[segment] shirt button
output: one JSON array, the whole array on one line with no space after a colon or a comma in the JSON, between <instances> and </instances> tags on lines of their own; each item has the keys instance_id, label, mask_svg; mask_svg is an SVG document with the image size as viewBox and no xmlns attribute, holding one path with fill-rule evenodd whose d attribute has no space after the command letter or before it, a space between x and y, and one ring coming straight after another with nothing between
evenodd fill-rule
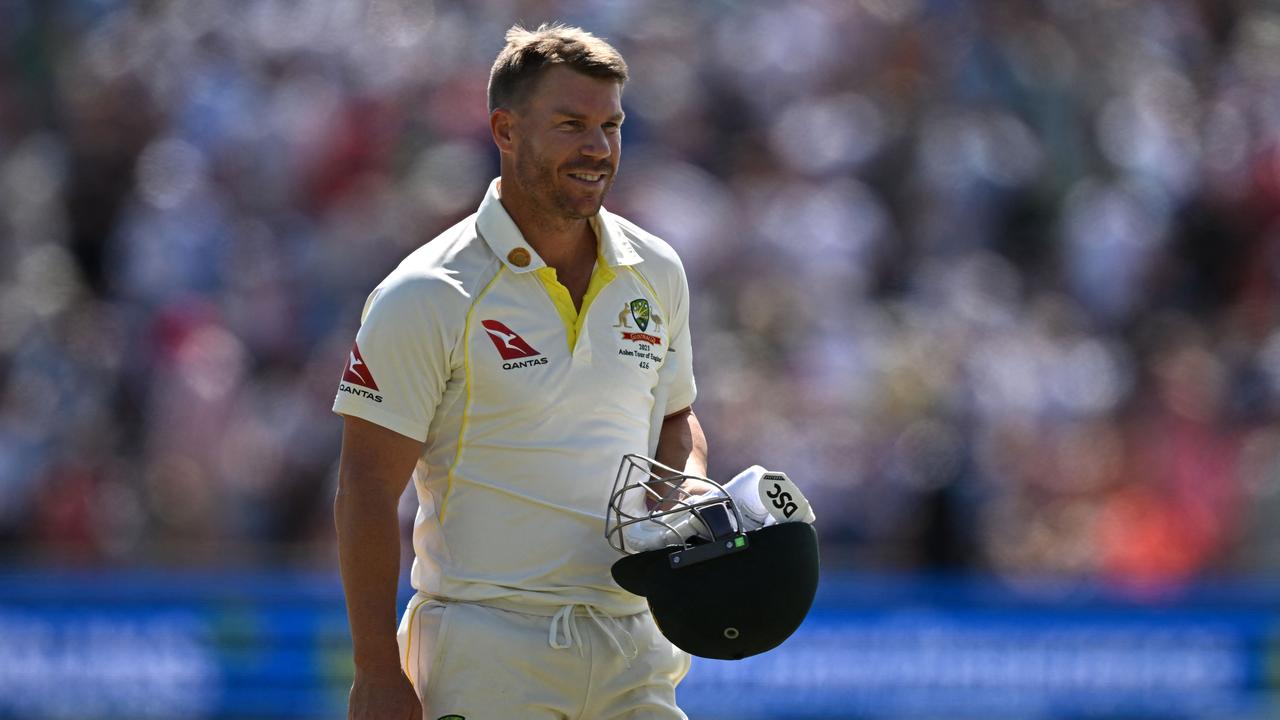
<instances>
[{"instance_id":1,"label":"shirt button","mask_svg":"<svg viewBox=\"0 0 1280 720\"><path fill-rule=\"evenodd\" d=\"M520 268L527 267L531 261L531 256L528 250L521 247L517 247L509 252L507 256L508 263Z\"/></svg>"}]
</instances>

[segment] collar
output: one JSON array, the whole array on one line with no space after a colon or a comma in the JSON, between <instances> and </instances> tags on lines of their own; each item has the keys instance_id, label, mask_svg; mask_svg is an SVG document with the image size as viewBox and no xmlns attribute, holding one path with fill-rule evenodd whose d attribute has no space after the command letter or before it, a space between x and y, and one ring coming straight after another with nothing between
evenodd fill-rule
<instances>
[{"instance_id":1,"label":"collar","mask_svg":"<svg viewBox=\"0 0 1280 720\"><path fill-rule=\"evenodd\" d=\"M525 240L522 234L501 203L499 197L499 178L495 178L490 184L485 196L480 205L476 222L478 231L490 248L513 273L524 273L546 267L546 263ZM589 220L598 240L598 255L608 266L615 267L639 264L642 260L622 231L616 218L602 207L600 212ZM517 263L522 259L527 260L523 266Z\"/></svg>"}]
</instances>

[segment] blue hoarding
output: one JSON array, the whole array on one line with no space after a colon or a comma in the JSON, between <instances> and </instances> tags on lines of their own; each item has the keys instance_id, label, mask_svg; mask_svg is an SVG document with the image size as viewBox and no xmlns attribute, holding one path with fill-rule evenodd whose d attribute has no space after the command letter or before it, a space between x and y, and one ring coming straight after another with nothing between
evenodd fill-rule
<instances>
[{"instance_id":1,"label":"blue hoarding","mask_svg":"<svg viewBox=\"0 0 1280 720\"><path fill-rule=\"evenodd\" d=\"M1127 597L1092 586L1028 583L1013 587L991 580L826 576L813 611L799 632L775 651L739 662L697 661L680 690L680 701L694 720L770 718L1201 718L1253 720L1280 716L1275 693L1280 642L1280 585L1254 582L1210 585L1160 596ZM292 572L254 573L9 573L0 574L0 718L342 718L351 668L340 586L333 575Z\"/></svg>"}]
</instances>

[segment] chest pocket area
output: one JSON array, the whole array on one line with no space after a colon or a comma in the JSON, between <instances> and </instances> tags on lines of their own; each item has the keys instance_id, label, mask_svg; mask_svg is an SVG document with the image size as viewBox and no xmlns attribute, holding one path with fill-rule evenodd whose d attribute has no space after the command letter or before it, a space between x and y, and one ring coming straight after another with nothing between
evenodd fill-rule
<instances>
[{"instance_id":1,"label":"chest pocket area","mask_svg":"<svg viewBox=\"0 0 1280 720\"><path fill-rule=\"evenodd\" d=\"M665 362L668 349L668 335L666 321L657 305L644 296L617 300L610 306L612 323L608 330L614 341L613 346L618 364L646 375L652 374L652 380L656 383L657 373Z\"/></svg>"}]
</instances>

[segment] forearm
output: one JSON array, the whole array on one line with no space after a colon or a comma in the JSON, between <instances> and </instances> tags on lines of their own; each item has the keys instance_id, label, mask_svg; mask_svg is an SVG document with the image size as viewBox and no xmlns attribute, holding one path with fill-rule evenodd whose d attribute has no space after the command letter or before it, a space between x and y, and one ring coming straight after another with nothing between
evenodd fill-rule
<instances>
[{"instance_id":1,"label":"forearm","mask_svg":"<svg viewBox=\"0 0 1280 720\"><path fill-rule=\"evenodd\" d=\"M687 408L665 418L659 436L655 459L664 464L690 475L707 476L707 441L695 414Z\"/></svg>"},{"instance_id":2,"label":"forearm","mask_svg":"<svg viewBox=\"0 0 1280 720\"><path fill-rule=\"evenodd\" d=\"M400 567L400 542L397 512L398 498L386 493L353 492L340 486L335 502L335 512L340 570L346 599L357 672L380 673L399 672L400 664L396 636L396 599Z\"/></svg>"}]
</instances>

